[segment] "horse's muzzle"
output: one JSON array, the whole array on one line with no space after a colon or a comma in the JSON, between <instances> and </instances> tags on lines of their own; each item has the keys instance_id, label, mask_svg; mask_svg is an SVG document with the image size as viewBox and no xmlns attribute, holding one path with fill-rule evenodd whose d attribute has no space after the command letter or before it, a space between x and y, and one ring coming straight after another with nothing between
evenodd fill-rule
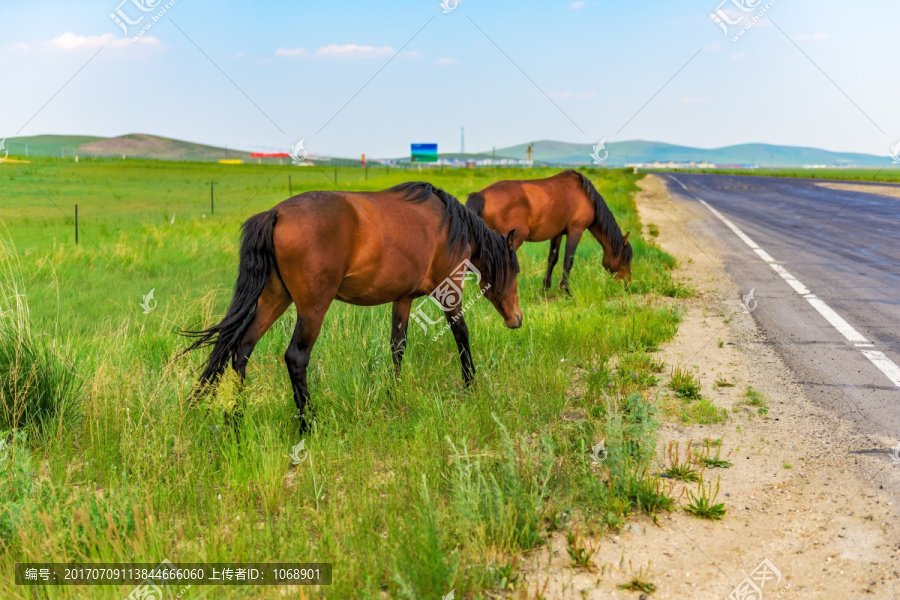
<instances>
[{"instance_id":1,"label":"horse's muzzle","mask_svg":"<svg viewBox=\"0 0 900 600\"><path fill-rule=\"evenodd\" d=\"M512 318L505 321L506 326L511 329L518 329L522 327L523 321L523 313L518 313Z\"/></svg>"}]
</instances>

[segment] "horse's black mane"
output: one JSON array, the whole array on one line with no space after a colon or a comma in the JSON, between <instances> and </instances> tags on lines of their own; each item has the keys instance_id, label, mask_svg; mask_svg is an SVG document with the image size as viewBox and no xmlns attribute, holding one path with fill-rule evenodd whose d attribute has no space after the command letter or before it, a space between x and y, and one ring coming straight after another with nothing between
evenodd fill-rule
<instances>
[{"instance_id":1,"label":"horse's black mane","mask_svg":"<svg viewBox=\"0 0 900 600\"><path fill-rule=\"evenodd\" d=\"M482 274L492 288L485 294L498 299L519 272L519 264L515 253L508 249L505 237L491 230L480 217L469 210L452 195L426 182L409 182L392 187L388 191L401 193L406 201L417 203L425 202L436 195L445 205L441 226L448 225L447 247L452 262L458 260L468 245L472 248L471 261L480 263L486 272ZM511 260L513 269L511 273L507 265L507 260Z\"/></svg>"},{"instance_id":2,"label":"horse's black mane","mask_svg":"<svg viewBox=\"0 0 900 600\"><path fill-rule=\"evenodd\" d=\"M595 217L594 224L598 225L602 233L609 239L614 256L622 253L620 257L630 263L633 252L630 244L623 249L623 234L608 206L589 178L577 171L568 171L580 179L583 190L592 201L595 207Z\"/></svg>"}]
</instances>

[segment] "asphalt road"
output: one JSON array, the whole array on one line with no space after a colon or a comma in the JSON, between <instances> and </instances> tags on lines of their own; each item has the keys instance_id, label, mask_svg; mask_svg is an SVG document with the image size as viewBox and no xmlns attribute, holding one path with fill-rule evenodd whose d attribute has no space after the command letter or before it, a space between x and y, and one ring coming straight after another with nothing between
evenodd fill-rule
<instances>
[{"instance_id":1,"label":"asphalt road","mask_svg":"<svg viewBox=\"0 0 900 600\"><path fill-rule=\"evenodd\" d=\"M849 420L861 433L886 435L893 443L900 441L900 337L900 198L831 190L808 180L717 175L663 174L671 194L702 204L710 230L725 250L721 259L744 295L754 290L755 309L753 314L770 342L774 344L810 397Z\"/></svg>"}]
</instances>

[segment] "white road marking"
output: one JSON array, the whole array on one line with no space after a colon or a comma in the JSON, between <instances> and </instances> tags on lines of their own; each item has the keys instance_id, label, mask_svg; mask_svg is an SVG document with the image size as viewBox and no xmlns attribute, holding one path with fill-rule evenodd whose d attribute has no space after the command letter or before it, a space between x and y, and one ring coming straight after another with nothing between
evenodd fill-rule
<instances>
[{"instance_id":1,"label":"white road marking","mask_svg":"<svg viewBox=\"0 0 900 600\"><path fill-rule=\"evenodd\" d=\"M868 340L851 326L822 300L817 298L807 298L807 300L828 322L851 342L858 343L868 343Z\"/></svg>"},{"instance_id":2,"label":"white road marking","mask_svg":"<svg viewBox=\"0 0 900 600\"><path fill-rule=\"evenodd\" d=\"M900 387L900 367L884 355L881 351L867 350L862 350L862 353L898 387Z\"/></svg>"},{"instance_id":3,"label":"white road marking","mask_svg":"<svg viewBox=\"0 0 900 600\"><path fill-rule=\"evenodd\" d=\"M854 343L856 347L861 349L862 354L874 364L895 386L900 387L900 368L882 352L866 348L874 348L874 344L868 340L830 307L810 291L806 286L779 264L764 250L727 218L705 201L695 196L695 198L730 229L779 275L840 333L849 341ZM671 178L686 191L690 193L687 187L677 179Z\"/></svg>"}]
</instances>

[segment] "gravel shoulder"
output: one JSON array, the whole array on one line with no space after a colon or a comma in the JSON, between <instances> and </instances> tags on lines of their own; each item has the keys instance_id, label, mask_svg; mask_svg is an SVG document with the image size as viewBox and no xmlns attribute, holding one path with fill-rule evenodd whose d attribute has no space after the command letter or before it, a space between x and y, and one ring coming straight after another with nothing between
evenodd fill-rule
<instances>
[{"instance_id":1,"label":"gravel shoulder","mask_svg":"<svg viewBox=\"0 0 900 600\"><path fill-rule=\"evenodd\" d=\"M734 464L731 468L706 469L703 479L721 485L717 501L726 503L727 515L719 522L697 519L684 512L688 490L696 493L697 485L668 480L679 509L659 515L657 524L647 517L632 518L619 530L596 538L595 573L571 568L564 533L553 534L550 543L523 560L524 583L518 598L634 598L641 594L617 589L649 564L646 580L656 585L652 598L725 598L766 560L780 573L764 585L762 598L900 598L900 530L897 506L890 500L900 492L900 465L893 465L890 457L856 449L888 447L889 441L856 435L850 425L809 399L741 302L741 294L724 269L714 237L707 232L708 213L695 203L673 199L661 179L648 175L636 200L643 224L659 227L658 244L680 260L676 276L696 287L696 297L675 301L685 313L677 338L660 352L669 372L676 364L691 369L701 380L703 395L728 412L725 422L705 425L687 424L661 414L659 457L669 442L701 444L703 439L722 439L721 456ZM765 396L769 410L764 416L741 395L749 385ZM662 413L674 402L663 382L652 392ZM715 388L717 378L733 382L735 387Z\"/></svg>"}]
</instances>

